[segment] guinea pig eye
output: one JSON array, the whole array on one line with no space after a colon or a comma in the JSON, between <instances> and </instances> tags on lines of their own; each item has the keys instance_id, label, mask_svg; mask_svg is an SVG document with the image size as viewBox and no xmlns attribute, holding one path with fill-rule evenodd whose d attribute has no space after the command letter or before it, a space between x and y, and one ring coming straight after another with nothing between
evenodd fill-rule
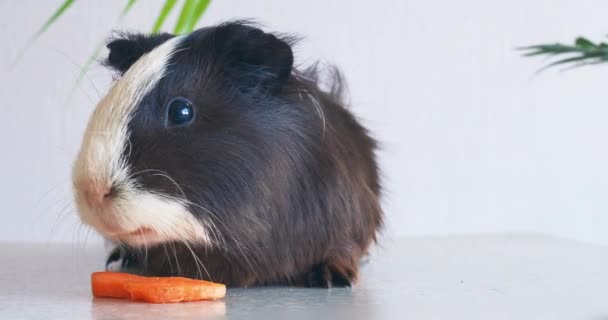
<instances>
[{"instance_id":1,"label":"guinea pig eye","mask_svg":"<svg viewBox=\"0 0 608 320\"><path fill-rule=\"evenodd\" d=\"M168 110L168 123L171 125L181 125L186 124L192 121L194 116L194 112L193 107L191 102L183 98L179 97L174 99L169 103Z\"/></svg>"}]
</instances>

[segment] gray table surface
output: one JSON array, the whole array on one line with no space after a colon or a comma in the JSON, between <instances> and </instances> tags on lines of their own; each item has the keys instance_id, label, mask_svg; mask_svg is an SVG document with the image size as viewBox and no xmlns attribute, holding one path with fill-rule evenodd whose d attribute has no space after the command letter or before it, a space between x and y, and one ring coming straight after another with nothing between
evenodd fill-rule
<instances>
[{"instance_id":1,"label":"gray table surface","mask_svg":"<svg viewBox=\"0 0 608 320\"><path fill-rule=\"evenodd\" d=\"M346 289L255 288L230 290L222 301L155 305L111 299L93 299L90 293L90 273L102 269L105 249L100 246L25 244L0 244L0 319L201 319L225 317L239 319L274 318L282 319L303 318L394 319L585 319L608 320L608 247L587 244L546 236L526 234L451 236L441 237L417 237L383 240L381 247L375 249L369 262L364 265L360 281L356 287Z\"/></svg>"}]
</instances>

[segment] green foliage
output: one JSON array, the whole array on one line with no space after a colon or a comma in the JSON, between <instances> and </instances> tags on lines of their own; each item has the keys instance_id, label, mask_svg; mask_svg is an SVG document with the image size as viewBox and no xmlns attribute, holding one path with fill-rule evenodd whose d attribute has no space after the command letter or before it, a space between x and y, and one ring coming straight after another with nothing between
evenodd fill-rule
<instances>
[{"instance_id":1,"label":"green foliage","mask_svg":"<svg viewBox=\"0 0 608 320\"><path fill-rule=\"evenodd\" d=\"M211 1L209 0L185 0L173 31L174 34L182 34L191 32L204 13ZM178 0L166 0L154 24L152 31L154 33L159 33L166 19L174 8Z\"/></svg>"},{"instance_id":2,"label":"green foliage","mask_svg":"<svg viewBox=\"0 0 608 320\"><path fill-rule=\"evenodd\" d=\"M30 46L43 34L74 4L75 0L65 0L58 9L56 9L53 13L44 23L29 39L26 44L19 52L17 56L16 60L11 63L11 67L17 64L21 58Z\"/></svg>"},{"instance_id":3,"label":"green foliage","mask_svg":"<svg viewBox=\"0 0 608 320\"><path fill-rule=\"evenodd\" d=\"M210 2L210 0L185 0L184 5L174 29L174 34L181 34L191 32L199 19L200 19L203 13L206 9Z\"/></svg>"},{"instance_id":4,"label":"green foliage","mask_svg":"<svg viewBox=\"0 0 608 320\"><path fill-rule=\"evenodd\" d=\"M182 34L191 32L199 21L212 0L183 0L183 5L174 29L174 34ZM17 59L19 59L31 44L48 30L51 26L55 24L64 13L73 6L76 0L65 0L53 13L27 43L25 48L21 51ZM69 94L67 104L73 94L80 85L90 68L99 56L104 44L102 39L95 48L93 52L86 61L82 67L76 80ZM167 18L174 8L178 0L166 0L158 16L155 21L151 32L156 33L160 32ZM118 17L119 22L127 15L138 0L127 0Z\"/></svg>"},{"instance_id":5,"label":"green foliage","mask_svg":"<svg viewBox=\"0 0 608 320\"><path fill-rule=\"evenodd\" d=\"M588 65L604 63L608 63L608 43L603 42L595 43L583 37L578 37L572 45L560 44L561 43L535 45L518 48L524 52L523 56L527 57L542 56L559 58L543 67L541 71L551 67L568 65L573 68Z\"/></svg>"},{"instance_id":6,"label":"green foliage","mask_svg":"<svg viewBox=\"0 0 608 320\"><path fill-rule=\"evenodd\" d=\"M93 65L100 53L104 46L104 42L102 39L96 46L92 54L88 58L85 63L80 69L79 74L68 95L68 101L65 102L67 104L73 95L80 86L81 83L90 69ZM122 10L118 18L118 21L121 21L127 14L133 6L137 0L128 0L126 5Z\"/></svg>"},{"instance_id":7,"label":"green foliage","mask_svg":"<svg viewBox=\"0 0 608 320\"><path fill-rule=\"evenodd\" d=\"M166 19L172 10L175 5L177 1L178 0L167 0L163 6L160 13L155 22L152 31L154 33L158 33L162 27Z\"/></svg>"},{"instance_id":8,"label":"green foliage","mask_svg":"<svg viewBox=\"0 0 608 320\"><path fill-rule=\"evenodd\" d=\"M49 27L55 23L69 8L74 4L75 0L65 0L62 4L46 21L38 30L32 37L30 40L30 43L37 39L40 36L47 31Z\"/></svg>"}]
</instances>

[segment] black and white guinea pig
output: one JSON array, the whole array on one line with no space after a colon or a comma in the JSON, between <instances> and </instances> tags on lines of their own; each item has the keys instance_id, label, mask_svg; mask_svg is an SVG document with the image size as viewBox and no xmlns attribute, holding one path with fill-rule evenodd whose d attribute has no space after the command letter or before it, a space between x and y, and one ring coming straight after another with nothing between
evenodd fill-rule
<instances>
[{"instance_id":1,"label":"black and white guinea pig","mask_svg":"<svg viewBox=\"0 0 608 320\"><path fill-rule=\"evenodd\" d=\"M120 268L133 273L162 276L175 275L206 279L234 286L272 285L321 286L348 286L356 280L360 258L366 254L382 224L378 170L374 154L376 143L340 100L341 77L335 77L330 91L319 88L318 66L298 71L293 67L292 38L264 32L250 23L235 21L196 30L184 36L128 34L111 40L106 64L120 74L91 115L73 171L75 198L81 220L118 245L107 262L122 261Z\"/></svg>"}]
</instances>

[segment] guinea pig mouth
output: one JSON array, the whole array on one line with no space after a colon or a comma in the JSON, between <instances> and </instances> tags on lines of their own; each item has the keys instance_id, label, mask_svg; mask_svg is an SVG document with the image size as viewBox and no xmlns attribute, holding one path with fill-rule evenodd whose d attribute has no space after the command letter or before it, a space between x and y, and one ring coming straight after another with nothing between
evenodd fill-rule
<instances>
[{"instance_id":1,"label":"guinea pig mouth","mask_svg":"<svg viewBox=\"0 0 608 320\"><path fill-rule=\"evenodd\" d=\"M149 227L140 227L136 229L128 231L108 232L105 232L105 236L115 241L128 244L132 246L152 246L161 243L165 242L166 240L163 236L153 229Z\"/></svg>"},{"instance_id":2,"label":"guinea pig mouth","mask_svg":"<svg viewBox=\"0 0 608 320\"><path fill-rule=\"evenodd\" d=\"M131 231L109 232L109 236L115 237L134 236L150 234L156 233L155 232L152 228L146 227L140 227L136 229Z\"/></svg>"}]
</instances>

